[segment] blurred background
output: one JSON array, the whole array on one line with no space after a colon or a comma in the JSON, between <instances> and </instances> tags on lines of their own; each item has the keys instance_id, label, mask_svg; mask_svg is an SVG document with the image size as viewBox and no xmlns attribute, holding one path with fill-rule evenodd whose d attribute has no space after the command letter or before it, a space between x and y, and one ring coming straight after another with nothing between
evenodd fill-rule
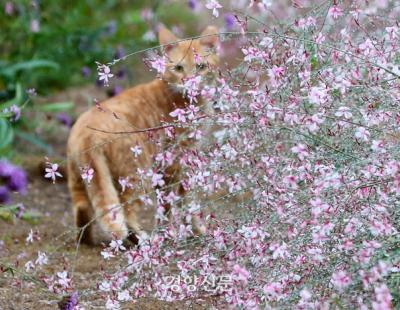
<instances>
[{"instance_id":1,"label":"blurred background","mask_svg":"<svg viewBox=\"0 0 400 310\"><path fill-rule=\"evenodd\" d=\"M0 6L0 158L3 170L0 166L0 205L11 202L10 192L25 192L26 180L18 188L10 188L8 184L15 173L11 173L10 167L22 166L29 173L34 174L39 163L44 161L44 156L52 157L52 161L61 163L65 158L65 144L69 129L78 115L92 105L95 99L101 100L119 93L125 88L143 81L149 81L155 76L143 63L144 53L129 57L112 68L115 77L109 87L105 88L97 79L96 62L106 63L136 51L158 45L157 32L160 25L165 25L181 37L199 34L206 25L213 23L230 30L234 28L234 17L230 13L216 21L200 1L118 0L72 0L66 1L34 0L0 1Z\"/></svg>"}]
</instances>

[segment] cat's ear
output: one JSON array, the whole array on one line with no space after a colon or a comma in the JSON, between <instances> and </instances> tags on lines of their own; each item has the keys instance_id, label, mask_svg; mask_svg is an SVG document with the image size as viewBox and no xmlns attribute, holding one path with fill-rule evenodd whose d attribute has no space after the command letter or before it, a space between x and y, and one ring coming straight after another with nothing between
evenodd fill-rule
<instances>
[{"instance_id":1,"label":"cat's ear","mask_svg":"<svg viewBox=\"0 0 400 310\"><path fill-rule=\"evenodd\" d=\"M213 48L217 46L218 42L219 42L218 29L216 26L209 26L201 33L200 44Z\"/></svg>"},{"instance_id":2,"label":"cat's ear","mask_svg":"<svg viewBox=\"0 0 400 310\"><path fill-rule=\"evenodd\" d=\"M166 45L177 41L178 39L171 31L166 28L162 27L164 28L161 28L158 35L159 39L159 43L162 45ZM169 45L164 47L167 50L169 50L173 48L173 45Z\"/></svg>"}]
</instances>

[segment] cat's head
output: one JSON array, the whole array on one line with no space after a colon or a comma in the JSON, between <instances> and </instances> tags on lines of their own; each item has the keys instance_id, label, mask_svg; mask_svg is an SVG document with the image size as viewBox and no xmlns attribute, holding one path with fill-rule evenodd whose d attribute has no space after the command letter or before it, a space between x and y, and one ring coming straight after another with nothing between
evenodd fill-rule
<instances>
[{"instance_id":1,"label":"cat's head","mask_svg":"<svg viewBox=\"0 0 400 310\"><path fill-rule=\"evenodd\" d=\"M199 75L205 78L215 75L219 60L216 50L219 42L218 29L213 26L208 26L201 34L198 39L180 41L172 32L165 28L162 28L159 33L159 43L164 46L165 55L167 59L167 64L165 72L162 77L162 79L179 88L187 78Z\"/></svg>"}]
</instances>

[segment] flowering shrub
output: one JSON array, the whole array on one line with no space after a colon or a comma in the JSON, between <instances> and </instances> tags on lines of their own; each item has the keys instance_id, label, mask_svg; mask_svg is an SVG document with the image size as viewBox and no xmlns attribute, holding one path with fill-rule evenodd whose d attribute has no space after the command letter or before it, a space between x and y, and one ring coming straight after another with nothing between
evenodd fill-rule
<instances>
[{"instance_id":1,"label":"flowering shrub","mask_svg":"<svg viewBox=\"0 0 400 310\"><path fill-rule=\"evenodd\" d=\"M101 253L107 268L102 270L102 279L83 293L102 295L106 309L115 309L143 297L152 297L167 301L187 300L217 297L233 307L248 309L393 309L399 305L399 273L400 269L399 230L400 161L399 156L400 125L399 100L400 56L398 51L400 31L394 17L400 11L392 2L379 1L324 1L313 7L306 1L294 1L289 13L298 8L308 8L308 16L295 16L293 23L275 24L272 19L265 23L263 18L270 10L279 9L278 2L262 1L242 1L249 14L234 12L238 31L221 34L221 42L235 39L242 54L242 62L234 68L220 71L217 80L206 85L196 75L183 82L184 92L190 100L189 107L171 112L176 122L148 130L151 142L158 143L155 131L163 132L172 142L156 155L154 169L138 172L140 179L153 185L154 192L140 198L147 204L155 206L159 224L149 239L139 240L139 247L125 247L121 240L113 240ZM51 292L70 293L74 291L73 274L65 270L44 279ZM175 186L165 186L163 170L177 160L185 171L180 182L187 193L185 199ZM199 213L208 228L202 237L193 237L190 218ZM228 8L222 1L211 0L202 4L217 18ZM200 95L217 109L212 112L203 110L195 105ZM161 73L164 69L164 57L152 60L151 67ZM100 75L106 83L112 76L111 69L102 65ZM82 167L83 178L88 182L95 171ZM194 148L181 147L180 139L192 139ZM127 186L136 186L121 176L120 183L123 191ZM67 298L69 304L78 306L76 293ZM132 146L133 158L141 153L140 146ZM175 206L169 219L165 214L168 205ZM37 261L49 263L40 252ZM33 263L26 267L29 271L40 263Z\"/></svg>"}]
</instances>

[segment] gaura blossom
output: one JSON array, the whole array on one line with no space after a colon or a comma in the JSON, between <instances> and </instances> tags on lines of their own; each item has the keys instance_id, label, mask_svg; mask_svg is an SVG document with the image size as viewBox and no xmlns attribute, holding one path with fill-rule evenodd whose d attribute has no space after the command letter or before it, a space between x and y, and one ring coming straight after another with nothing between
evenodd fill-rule
<instances>
[{"instance_id":1,"label":"gaura blossom","mask_svg":"<svg viewBox=\"0 0 400 310\"><path fill-rule=\"evenodd\" d=\"M48 168L45 169L45 178L48 178L52 180L53 184L55 183L56 177L62 177L62 175L61 173L57 171L59 166L58 165L58 164L47 163L48 167Z\"/></svg>"},{"instance_id":2,"label":"gaura blossom","mask_svg":"<svg viewBox=\"0 0 400 310\"><path fill-rule=\"evenodd\" d=\"M165 57L157 57L149 62L152 68L156 70L159 74L164 74L166 69L166 61Z\"/></svg>"},{"instance_id":3,"label":"gaura blossom","mask_svg":"<svg viewBox=\"0 0 400 310\"><path fill-rule=\"evenodd\" d=\"M215 17L217 17L219 16L219 12L218 9L222 8L221 4L216 0L208 0L205 6L207 7L205 8L212 10Z\"/></svg>"},{"instance_id":4,"label":"gaura blossom","mask_svg":"<svg viewBox=\"0 0 400 310\"><path fill-rule=\"evenodd\" d=\"M97 66L98 75L99 77L99 81L103 81L104 85L105 86L109 86L109 78L110 78L114 76L111 72L111 70L109 66L96 62Z\"/></svg>"}]
</instances>

